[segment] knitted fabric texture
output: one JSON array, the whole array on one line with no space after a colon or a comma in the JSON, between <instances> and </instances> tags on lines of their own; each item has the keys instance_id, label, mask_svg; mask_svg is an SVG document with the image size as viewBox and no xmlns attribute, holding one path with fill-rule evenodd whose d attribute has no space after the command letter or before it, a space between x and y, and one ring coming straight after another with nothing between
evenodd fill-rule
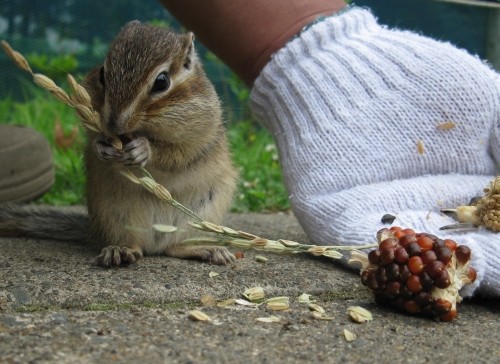
<instances>
[{"instance_id":1,"label":"knitted fabric texture","mask_svg":"<svg viewBox=\"0 0 500 364\"><path fill-rule=\"evenodd\" d=\"M478 59L447 43L440 42L406 31L392 30L380 25L368 10L354 8L338 16L333 16L311 27L274 54L256 81L251 93L251 106L254 113L275 137L292 206L305 231L316 244L362 244L374 242L376 231L382 227L380 220L385 212L398 215L394 224L444 236L437 228L454 221L439 214L439 208L465 204L482 190L494 176L500 157L500 77ZM476 233L453 236L459 243L467 243L473 250L473 263L478 271L477 283L467 291L468 296L480 285L480 293L500 296L500 248L500 236L481 229ZM450 129L442 128L442 124L455 126Z\"/></svg>"}]
</instances>

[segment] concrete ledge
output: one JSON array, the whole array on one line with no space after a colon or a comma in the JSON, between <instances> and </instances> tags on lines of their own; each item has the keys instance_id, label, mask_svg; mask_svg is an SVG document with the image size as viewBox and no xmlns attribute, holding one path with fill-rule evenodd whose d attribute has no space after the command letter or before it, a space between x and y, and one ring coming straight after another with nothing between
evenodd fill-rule
<instances>
[{"instance_id":1,"label":"concrete ledge","mask_svg":"<svg viewBox=\"0 0 500 364\"><path fill-rule=\"evenodd\" d=\"M71 243L1 238L0 246L0 362L74 363L143 362L152 363L175 362L240 363L346 362L351 363L398 362L431 362L450 363L459 362L496 363L500 357L498 342L500 308L496 301L481 299L464 302L459 308L459 318L453 323L441 323L397 313L375 304L355 273L341 268L332 261L297 255L291 256L267 254L268 263L255 262L254 256L262 252L248 251L231 268L161 257L149 257L129 268L103 269L94 265L95 252ZM227 218L227 225L272 238L307 239L294 217L289 215L233 214ZM201 296L210 295L217 300L240 297L245 287L262 286L268 297L285 295L291 298L291 309L284 312L268 312L264 306L257 308L233 306L227 308L203 307L200 302ZM303 292L313 294L318 302L335 320L321 321L312 319L306 306L294 300ZM346 316L346 308L352 305L361 305L373 313L374 321L356 325ZM190 321L187 317L187 310L200 308L217 322L210 324ZM275 315L281 318L280 323L267 324L256 322L254 318ZM344 328L354 332L358 338L349 344L343 337ZM220 274L209 279L211 270Z\"/></svg>"}]
</instances>

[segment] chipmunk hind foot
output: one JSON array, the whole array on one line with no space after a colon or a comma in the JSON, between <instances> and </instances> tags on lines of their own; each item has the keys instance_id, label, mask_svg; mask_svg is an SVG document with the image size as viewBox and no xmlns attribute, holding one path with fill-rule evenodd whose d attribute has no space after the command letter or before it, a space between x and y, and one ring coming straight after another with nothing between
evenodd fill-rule
<instances>
[{"instance_id":1,"label":"chipmunk hind foot","mask_svg":"<svg viewBox=\"0 0 500 364\"><path fill-rule=\"evenodd\" d=\"M115 246L108 246L103 248L100 255L96 259L98 265L105 267L121 267L129 265L134 263L141 258L142 258L143 254L142 250L139 248L134 248Z\"/></svg>"},{"instance_id":2,"label":"chipmunk hind foot","mask_svg":"<svg viewBox=\"0 0 500 364\"><path fill-rule=\"evenodd\" d=\"M166 255L172 257L184 259L192 259L206 261L212 264L221 265L226 265L234 262L236 258L227 248L218 246L193 246L173 245L166 248Z\"/></svg>"}]
</instances>

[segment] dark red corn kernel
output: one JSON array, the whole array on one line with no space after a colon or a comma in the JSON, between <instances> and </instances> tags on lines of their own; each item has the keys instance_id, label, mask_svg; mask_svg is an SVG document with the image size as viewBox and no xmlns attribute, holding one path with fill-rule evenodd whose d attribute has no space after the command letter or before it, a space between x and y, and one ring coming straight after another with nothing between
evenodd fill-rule
<instances>
[{"instance_id":1,"label":"dark red corn kernel","mask_svg":"<svg viewBox=\"0 0 500 364\"><path fill-rule=\"evenodd\" d=\"M378 265L379 263L380 256L380 252L377 248L376 250L373 250L368 253L368 259L371 264Z\"/></svg>"},{"instance_id":2,"label":"dark red corn kernel","mask_svg":"<svg viewBox=\"0 0 500 364\"><path fill-rule=\"evenodd\" d=\"M428 251L424 251L420 256L424 265L426 265L436 260L437 258L436 253L432 250L426 250Z\"/></svg>"},{"instance_id":3,"label":"dark red corn kernel","mask_svg":"<svg viewBox=\"0 0 500 364\"><path fill-rule=\"evenodd\" d=\"M399 239L404 236L407 235L401 230L396 230L398 231L393 231L394 238L395 236L398 240Z\"/></svg>"},{"instance_id":4,"label":"dark red corn kernel","mask_svg":"<svg viewBox=\"0 0 500 364\"><path fill-rule=\"evenodd\" d=\"M444 268L444 263L438 260L436 260L432 262L425 266L424 271L428 273L428 274L431 278L435 278Z\"/></svg>"},{"instance_id":5,"label":"dark red corn kernel","mask_svg":"<svg viewBox=\"0 0 500 364\"><path fill-rule=\"evenodd\" d=\"M392 282L387 283L386 289L386 293L393 298L398 297L400 293L401 284L400 283L395 281L390 281Z\"/></svg>"},{"instance_id":6,"label":"dark red corn kernel","mask_svg":"<svg viewBox=\"0 0 500 364\"><path fill-rule=\"evenodd\" d=\"M422 307L421 313L425 316L430 318L434 318L436 315L437 314L433 311L432 306L433 305L429 304L428 305L423 308Z\"/></svg>"},{"instance_id":7,"label":"dark red corn kernel","mask_svg":"<svg viewBox=\"0 0 500 364\"><path fill-rule=\"evenodd\" d=\"M415 294L416 294L422 291L422 285L420 281L420 279L418 275L412 275L406 282L406 286L408 287L409 291Z\"/></svg>"},{"instance_id":8,"label":"dark red corn kernel","mask_svg":"<svg viewBox=\"0 0 500 364\"><path fill-rule=\"evenodd\" d=\"M411 273L407 265L400 265L399 268L399 273L401 277L401 281L405 282L411 275Z\"/></svg>"},{"instance_id":9,"label":"dark red corn kernel","mask_svg":"<svg viewBox=\"0 0 500 364\"><path fill-rule=\"evenodd\" d=\"M399 266L395 263L391 263L385 269L388 280L393 281L395 281L399 279L400 278L399 271Z\"/></svg>"},{"instance_id":10,"label":"dark red corn kernel","mask_svg":"<svg viewBox=\"0 0 500 364\"><path fill-rule=\"evenodd\" d=\"M433 244L433 249L436 250L442 247L446 246L446 243L445 245L444 240L436 238L437 239L433 239L434 243Z\"/></svg>"},{"instance_id":11,"label":"dark red corn kernel","mask_svg":"<svg viewBox=\"0 0 500 364\"><path fill-rule=\"evenodd\" d=\"M395 250L395 261L399 263L405 263L408 261L409 257L408 253L404 247L400 247Z\"/></svg>"},{"instance_id":12,"label":"dark red corn kernel","mask_svg":"<svg viewBox=\"0 0 500 364\"><path fill-rule=\"evenodd\" d=\"M393 297L390 295L384 290L376 290L378 291L374 292L375 301L380 304L384 304L383 305L390 303Z\"/></svg>"},{"instance_id":13,"label":"dark red corn kernel","mask_svg":"<svg viewBox=\"0 0 500 364\"><path fill-rule=\"evenodd\" d=\"M432 240L434 241L432 242L436 242L438 240L442 240L440 239L435 235L431 234L424 233L426 234L424 235L428 237Z\"/></svg>"},{"instance_id":14,"label":"dark red corn kernel","mask_svg":"<svg viewBox=\"0 0 500 364\"><path fill-rule=\"evenodd\" d=\"M435 251L436 253L437 259L443 262L445 265L448 264L451 259L452 255L452 251L447 247L445 246L440 248Z\"/></svg>"},{"instance_id":15,"label":"dark red corn kernel","mask_svg":"<svg viewBox=\"0 0 500 364\"><path fill-rule=\"evenodd\" d=\"M453 309L447 313L443 315L440 316L440 319L443 321L447 322L451 321L457 317L457 310Z\"/></svg>"},{"instance_id":16,"label":"dark red corn kernel","mask_svg":"<svg viewBox=\"0 0 500 364\"><path fill-rule=\"evenodd\" d=\"M416 294L414 298L415 302L421 307L423 307L427 306L431 303L432 299L430 294L426 292L421 292L417 294Z\"/></svg>"},{"instance_id":17,"label":"dark red corn kernel","mask_svg":"<svg viewBox=\"0 0 500 364\"><path fill-rule=\"evenodd\" d=\"M379 248L381 251L390 248L395 248L398 244L398 239L394 238L388 238L384 240L379 244Z\"/></svg>"},{"instance_id":18,"label":"dark red corn kernel","mask_svg":"<svg viewBox=\"0 0 500 364\"><path fill-rule=\"evenodd\" d=\"M470 248L464 245L461 245L456 248L455 252L458 263L459 262L462 264L467 263L465 262L469 261L471 255L471 251Z\"/></svg>"},{"instance_id":19,"label":"dark red corn kernel","mask_svg":"<svg viewBox=\"0 0 500 364\"><path fill-rule=\"evenodd\" d=\"M376 271L375 275L379 286L383 286L388 281L385 269L383 266L379 266Z\"/></svg>"},{"instance_id":20,"label":"dark red corn kernel","mask_svg":"<svg viewBox=\"0 0 500 364\"><path fill-rule=\"evenodd\" d=\"M423 272L419 275L422 288L423 290L428 292L432 290L434 284L433 279L429 276L427 272Z\"/></svg>"},{"instance_id":21,"label":"dark red corn kernel","mask_svg":"<svg viewBox=\"0 0 500 364\"><path fill-rule=\"evenodd\" d=\"M361 273L361 283L366 286L367 286L368 281L368 277L369 277L371 273L369 271L365 270Z\"/></svg>"},{"instance_id":22,"label":"dark red corn kernel","mask_svg":"<svg viewBox=\"0 0 500 364\"><path fill-rule=\"evenodd\" d=\"M475 269L471 267L468 267L468 278L472 281L470 282L474 282L475 281L477 277L477 273Z\"/></svg>"},{"instance_id":23,"label":"dark red corn kernel","mask_svg":"<svg viewBox=\"0 0 500 364\"><path fill-rule=\"evenodd\" d=\"M402 298L399 298L391 302L391 306L401 311L405 311L405 307L404 306L406 301Z\"/></svg>"},{"instance_id":24,"label":"dark red corn kernel","mask_svg":"<svg viewBox=\"0 0 500 364\"><path fill-rule=\"evenodd\" d=\"M429 250L433 248L433 240L431 239L427 236L422 236L417 239L417 243L423 251Z\"/></svg>"},{"instance_id":25,"label":"dark red corn kernel","mask_svg":"<svg viewBox=\"0 0 500 364\"><path fill-rule=\"evenodd\" d=\"M406 285L401 285L400 288L400 296L405 299L408 299L413 297L413 293L410 291Z\"/></svg>"},{"instance_id":26,"label":"dark red corn kernel","mask_svg":"<svg viewBox=\"0 0 500 364\"><path fill-rule=\"evenodd\" d=\"M424 265L420 256L413 256L409 259L408 263L408 267L411 273L414 274L419 274L422 270L424 266Z\"/></svg>"},{"instance_id":27,"label":"dark red corn kernel","mask_svg":"<svg viewBox=\"0 0 500 364\"><path fill-rule=\"evenodd\" d=\"M377 280L375 276L375 273L371 272L367 278L367 285L370 289L375 290L379 288L379 283L378 285Z\"/></svg>"},{"instance_id":28,"label":"dark red corn kernel","mask_svg":"<svg viewBox=\"0 0 500 364\"><path fill-rule=\"evenodd\" d=\"M394 255L395 249L393 248L388 248L382 251L381 251L379 264L383 265L387 265L393 262L394 260Z\"/></svg>"},{"instance_id":29,"label":"dark red corn kernel","mask_svg":"<svg viewBox=\"0 0 500 364\"><path fill-rule=\"evenodd\" d=\"M446 239L445 238L444 243L449 249L453 251L457 248L457 244L454 240L450 239Z\"/></svg>"},{"instance_id":30,"label":"dark red corn kernel","mask_svg":"<svg viewBox=\"0 0 500 364\"><path fill-rule=\"evenodd\" d=\"M406 247L406 249L410 257L414 256L422 254L421 253L421 249L419 245L415 242L411 243Z\"/></svg>"},{"instance_id":31,"label":"dark red corn kernel","mask_svg":"<svg viewBox=\"0 0 500 364\"><path fill-rule=\"evenodd\" d=\"M438 273L434 279L434 285L439 288L447 288L451 283L449 274L447 270L445 269L442 270L442 271Z\"/></svg>"},{"instance_id":32,"label":"dark red corn kernel","mask_svg":"<svg viewBox=\"0 0 500 364\"><path fill-rule=\"evenodd\" d=\"M404 303L404 307L407 312L411 314L415 314L420 312L421 310L420 306L413 300L409 300Z\"/></svg>"},{"instance_id":33,"label":"dark red corn kernel","mask_svg":"<svg viewBox=\"0 0 500 364\"><path fill-rule=\"evenodd\" d=\"M450 302L449 301L442 298L439 298L432 303L432 308L434 312L438 315L442 315L445 314L450 311L452 306Z\"/></svg>"},{"instance_id":34,"label":"dark red corn kernel","mask_svg":"<svg viewBox=\"0 0 500 364\"><path fill-rule=\"evenodd\" d=\"M403 233L405 233L405 235L414 235L416 234L414 230L412 229L406 228L408 229L403 229Z\"/></svg>"},{"instance_id":35,"label":"dark red corn kernel","mask_svg":"<svg viewBox=\"0 0 500 364\"><path fill-rule=\"evenodd\" d=\"M410 244L417 241L417 239L415 235L403 235L399 240L399 245L403 246L401 247L406 247Z\"/></svg>"}]
</instances>

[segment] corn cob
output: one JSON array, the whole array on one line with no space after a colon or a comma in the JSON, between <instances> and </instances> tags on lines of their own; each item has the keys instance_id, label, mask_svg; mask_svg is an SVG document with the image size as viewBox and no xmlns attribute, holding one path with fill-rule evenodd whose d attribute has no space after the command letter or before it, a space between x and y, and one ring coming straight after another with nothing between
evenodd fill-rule
<instances>
[{"instance_id":1,"label":"corn cob","mask_svg":"<svg viewBox=\"0 0 500 364\"><path fill-rule=\"evenodd\" d=\"M476 278L476 272L470 265L471 250L466 246L462 245L458 246L454 240L448 239L441 239L433 235L425 233L416 233L411 229L403 229L399 227L391 227L390 229L384 228L377 233L378 249L373 250L363 259L361 254L356 254L351 261L361 262L362 266L361 277L361 283L374 292L376 302L384 305L388 304L397 309L413 314L421 314L428 317L436 318L442 321L452 321L457 315L457 303L461 301L458 291L464 286L473 282Z\"/></svg>"}]
</instances>

